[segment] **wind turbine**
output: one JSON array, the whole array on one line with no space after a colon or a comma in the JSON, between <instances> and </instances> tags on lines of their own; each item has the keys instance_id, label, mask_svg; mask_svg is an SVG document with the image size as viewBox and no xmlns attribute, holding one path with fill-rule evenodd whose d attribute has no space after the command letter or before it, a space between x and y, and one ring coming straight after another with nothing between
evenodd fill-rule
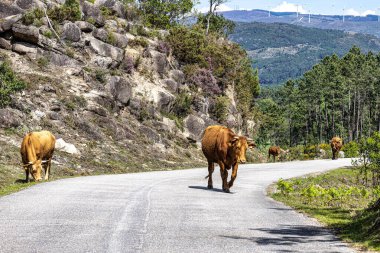
<instances>
[{"instance_id":1,"label":"wind turbine","mask_svg":"<svg viewBox=\"0 0 380 253\"><path fill-rule=\"evenodd\" d=\"M343 24L345 21L345 8L343 8Z\"/></svg>"}]
</instances>

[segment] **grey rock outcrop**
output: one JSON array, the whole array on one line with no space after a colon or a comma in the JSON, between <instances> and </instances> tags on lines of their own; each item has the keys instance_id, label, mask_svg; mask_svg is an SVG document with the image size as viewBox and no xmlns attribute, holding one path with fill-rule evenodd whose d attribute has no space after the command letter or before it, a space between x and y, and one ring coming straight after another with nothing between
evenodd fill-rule
<instances>
[{"instance_id":1,"label":"grey rock outcrop","mask_svg":"<svg viewBox=\"0 0 380 253\"><path fill-rule=\"evenodd\" d=\"M123 60L124 54L124 50L121 49L113 46L109 44L103 42L95 38L90 37L86 39L86 41L92 50L93 50L98 54L102 56L109 57L113 60L117 62L121 62Z\"/></svg>"},{"instance_id":2,"label":"grey rock outcrop","mask_svg":"<svg viewBox=\"0 0 380 253\"><path fill-rule=\"evenodd\" d=\"M61 38L67 40L74 42L77 42L81 40L81 30L76 24L69 22L68 22L64 24L63 28L63 32Z\"/></svg>"},{"instance_id":3,"label":"grey rock outcrop","mask_svg":"<svg viewBox=\"0 0 380 253\"><path fill-rule=\"evenodd\" d=\"M0 20L0 33L2 33L11 30L12 26L22 18L22 14L18 14L18 15L9 16L5 18ZM0 7L1 9L1 4Z\"/></svg>"},{"instance_id":4,"label":"grey rock outcrop","mask_svg":"<svg viewBox=\"0 0 380 253\"><path fill-rule=\"evenodd\" d=\"M95 28L93 25L85 21L77 21L76 20L75 25L79 27L79 29L83 32L88 33L92 32Z\"/></svg>"},{"instance_id":5,"label":"grey rock outcrop","mask_svg":"<svg viewBox=\"0 0 380 253\"><path fill-rule=\"evenodd\" d=\"M109 88L110 92L115 99L124 105L128 105L132 96L132 88L131 84L126 81L125 79L118 77L115 76L110 78L109 84Z\"/></svg>"},{"instance_id":6,"label":"grey rock outcrop","mask_svg":"<svg viewBox=\"0 0 380 253\"><path fill-rule=\"evenodd\" d=\"M33 26L27 26L17 23L12 26L12 31L15 38L18 39L28 42L36 44L39 42L39 30L37 27Z\"/></svg>"},{"instance_id":7,"label":"grey rock outcrop","mask_svg":"<svg viewBox=\"0 0 380 253\"><path fill-rule=\"evenodd\" d=\"M8 108L4 108L6 109L0 109L0 127L3 128L17 127L21 125L22 123L22 113L19 111L14 109Z\"/></svg>"},{"instance_id":8,"label":"grey rock outcrop","mask_svg":"<svg viewBox=\"0 0 380 253\"><path fill-rule=\"evenodd\" d=\"M10 41L0 37L0 48L7 49L5 50L10 50L12 49L12 45Z\"/></svg>"}]
</instances>

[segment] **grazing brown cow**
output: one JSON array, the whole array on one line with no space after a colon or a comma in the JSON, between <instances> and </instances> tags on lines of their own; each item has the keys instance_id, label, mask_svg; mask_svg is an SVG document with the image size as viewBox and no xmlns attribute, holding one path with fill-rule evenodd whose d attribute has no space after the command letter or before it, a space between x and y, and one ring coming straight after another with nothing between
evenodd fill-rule
<instances>
[{"instance_id":1,"label":"grazing brown cow","mask_svg":"<svg viewBox=\"0 0 380 253\"><path fill-rule=\"evenodd\" d=\"M289 154L289 150L284 150L282 149L278 146L271 146L268 151L268 162L270 159L271 154L273 157L274 163L276 160L276 156L280 156L280 155L282 156L287 154L288 152Z\"/></svg>"},{"instance_id":2,"label":"grazing brown cow","mask_svg":"<svg viewBox=\"0 0 380 253\"><path fill-rule=\"evenodd\" d=\"M339 137L333 137L331 141L330 142L331 147L332 149L332 153L333 155L332 160L334 160L338 159L338 155L340 150L342 147L343 143L341 138Z\"/></svg>"},{"instance_id":3,"label":"grazing brown cow","mask_svg":"<svg viewBox=\"0 0 380 253\"><path fill-rule=\"evenodd\" d=\"M214 170L214 163L216 163L220 166L220 170L222 181L223 181L222 186L224 192L230 192L229 188L233 186L234 181L237 177L238 163L246 163L246 156L245 156L247 148L252 148L256 146L253 141L243 136L236 135L231 129L222 126L214 125L206 128L202 140L202 150L208 162L208 168L209 174L206 178L208 177L208 188L211 189L213 188L212 174ZM232 166L233 168L231 176L231 180L227 184L228 171Z\"/></svg>"},{"instance_id":4,"label":"grazing brown cow","mask_svg":"<svg viewBox=\"0 0 380 253\"><path fill-rule=\"evenodd\" d=\"M26 175L26 182L29 182L29 172L37 182L42 180L41 176L42 166L45 171L45 180L49 179L50 170L51 166L51 159L54 151L55 145L55 138L51 132L47 131L43 131L39 132L32 132L27 134L24 138L22 142L20 151L23 165Z\"/></svg>"}]
</instances>

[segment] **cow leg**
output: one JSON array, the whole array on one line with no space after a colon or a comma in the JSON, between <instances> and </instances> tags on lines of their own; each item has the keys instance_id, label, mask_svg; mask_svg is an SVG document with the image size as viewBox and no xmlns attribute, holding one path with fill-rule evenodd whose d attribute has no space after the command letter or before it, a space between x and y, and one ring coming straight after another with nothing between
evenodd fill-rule
<instances>
[{"instance_id":1,"label":"cow leg","mask_svg":"<svg viewBox=\"0 0 380 253\"><path fill-rule=\"evenodd\" d=\"M208 162L208 169L209 173L208 180L208 189L213 189L213 186L212 175L214 171L214 163L212 162Z\"/></svg>"},{"instance_id":2,"label":"cow leg","mask_svg":"<svg viewBox=\"0 0 380 253\"><path fill-rule=\"evenodd\" d=\"M25 171L26 177L25 182L28 183L30 182L29 177L29 168L26 168Z\"/></svg>"},{"instance_id":3,"label":"cow leg","mask_svg":"<svg viewBox=\"0 0 380 253\"><path fill-rule=\"evenodd\" d=\"M49 180L49 176L51 163L50 160L43 165L45 173L45 177L44 178L45 180Z\"/></svg>"},{"instance_id":4,"label":"cow leg","mask_svg":"<svg viewBox=\"0 0 380 253\"><path fill-rule=\"evenodd\" d=\"M232 174L231 175L231 179L229 183L228 184L229 188L231 188L232 187L235 180L237 176L238 167L238 163L235 163L233 166Z\"/></svg>"},{"instance_id":5,"label":"cow leg","mask_svg":"<svg viewBox=\"0 0 380 253\"><path fill-rule=\"evenodd\" d=\"M219 162L221 176L222 180L222 185L223 191L228 193L230 192L227 181L228 175L228 171L225 165L221 162L220 164Z\"/></svg>"}]
</instances>

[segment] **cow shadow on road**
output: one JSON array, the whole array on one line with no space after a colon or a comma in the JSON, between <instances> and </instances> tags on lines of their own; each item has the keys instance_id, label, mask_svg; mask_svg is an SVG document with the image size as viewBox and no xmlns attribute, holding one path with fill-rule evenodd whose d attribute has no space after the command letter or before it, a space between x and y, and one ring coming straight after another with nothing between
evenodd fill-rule
<instances>
[{"instance_id":1,"label":"cow shadow on road","mask_svg":"<svg viewBox=\"0 0 380 253\"><path fill-rule=\"evenodd\" d=\"M203 186L188 186L188 188L195 189L204 190L217 192L226 193L221 189L216 188L210 189L208 188ZM231 194L235 194L232 192L228 193Z\"/></svg>"},{"instance_id":2,"label":"cow shadow on road","mask_svg":"<svg viewBox=\"0 0 380 253\"><path fill-rule=\"evenodd\" d=\"M313 226L295 225L280 225L280 227L274 228L253 228L249 230L253 231L264 232L267 236L248 237L236 236L221 236L221 237L238 240L244 240L249 241L262 246L268 245L281 246L289 246L306 243L312 243L310 244L321 243L336 243L336 246L347 247L345 244L336 237L328 230L322 227Z\"/></svg>"}]
</instances>

